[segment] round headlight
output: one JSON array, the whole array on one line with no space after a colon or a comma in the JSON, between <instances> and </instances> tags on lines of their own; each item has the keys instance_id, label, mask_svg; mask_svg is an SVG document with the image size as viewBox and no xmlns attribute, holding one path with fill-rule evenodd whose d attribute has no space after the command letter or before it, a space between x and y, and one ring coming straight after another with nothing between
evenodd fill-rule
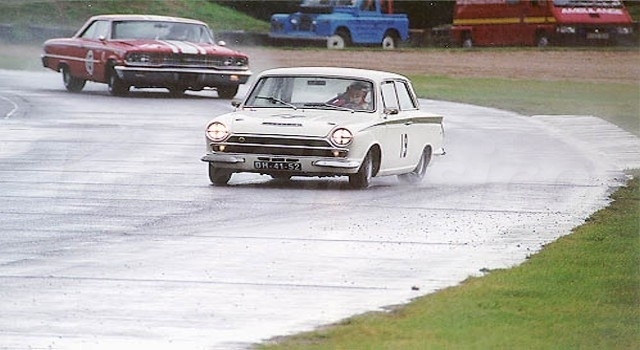
<instances>
[{"instance_id":1,"label":"round headlight","mask_svg":"<svg viewBox=\"0 0 640 350\"><path fill-rule=\"evenodd\" d=\"M206 129L206 134L208 138L214 141L221 141L225 139L228 135L229 133L227 128L223 123L217 122L213 122L208 125Z\"/></svg>"},{"instance_id":2,"label":"round headlight","mask_svg":"<svg viewBox=\"0 0 640 350\"><path fill-rule=\"evenodd\" d=\"M346 146L351 143L351 142L353 138L353 134L348 130L343 128L339 128L339 129L334 130L332 134L331 135L331 141L337 146Z\"/></svg>"}]
</instances>

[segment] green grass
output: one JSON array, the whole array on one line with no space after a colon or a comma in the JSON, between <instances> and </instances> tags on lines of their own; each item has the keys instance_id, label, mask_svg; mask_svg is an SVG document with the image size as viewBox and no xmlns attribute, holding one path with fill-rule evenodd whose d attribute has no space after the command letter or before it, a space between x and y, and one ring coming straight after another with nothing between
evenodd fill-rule
<instances>
[{"instance_id":1,"label":"green grass","mask_svg":"<svg viewBox=\"0 0 640 350\"><path fill-rule=\"evenodd\" d=\"M640 84L593 83L569 81L546 81L487 78L455 78L443 76L434 76L414 75L410 77L419 96L432 99L462 102L514 111L525 115L548 114L591 115L600 117L613 123L628 131L640 136Z\"/></svg>"},{"instance_id":2,"label":"green grass","mask_svg":"<svg viewBox=\"0 0 640 350\"><path fill-rule=\"evenodd\" d=\"M255 32L268 32L269 24L228 8L203 0L169 0L165 1L153 0L96 0L92 1L52 0L4 1L0 0L0 23L13 24L19 29L28 25L49 26L62 26L76 29L85 22L88 17L100 14L148 14L185 17L201 20L210 25L213 30L243 30Z\"/></svg>"},{"instance_id":3,"label":"green grass","mask_svg":"<svg viewBox=\"0 0 640 350\"><path fill-rule=\"evenodd\" d=\"M338 324L317 331L280 339L277 343L264 343L258 349L598 349L637 349L640 339L640 193L637 175L627 187L616 191L612 205L596 213L583 225L575 229L573 233L550 244L516 268L492 271L487 276L470 278L461 284L418 299L406 306L387 313L375 312L349 318Z\"/></svg>"}]
</instances>

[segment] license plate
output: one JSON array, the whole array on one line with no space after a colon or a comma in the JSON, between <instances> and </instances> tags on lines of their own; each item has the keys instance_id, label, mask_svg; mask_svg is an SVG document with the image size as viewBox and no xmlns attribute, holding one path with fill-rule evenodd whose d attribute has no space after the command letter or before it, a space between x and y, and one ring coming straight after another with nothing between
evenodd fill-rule
<instances>
[{"instance_id":1,"label":"license plate","mask_svg":"<svg viewBox=\"0 0 640 350\"><path fill-rule=\"evenodd\" d=\"M587 39L606 40L610 39L609 38L609 34L607 33L587 33Z\"/></svg>"},{"instance_id":2,"label":"license plate","mask_svg":"<svg viewBox=\"0 0 640 350\"><path fill-rule=\"evenodd\" d=\"M301 171L303 166L298 162L282 162L260 161L254 161L254 168L260 170L269 170L292 171Z\"/></svg>"}]
</instances>

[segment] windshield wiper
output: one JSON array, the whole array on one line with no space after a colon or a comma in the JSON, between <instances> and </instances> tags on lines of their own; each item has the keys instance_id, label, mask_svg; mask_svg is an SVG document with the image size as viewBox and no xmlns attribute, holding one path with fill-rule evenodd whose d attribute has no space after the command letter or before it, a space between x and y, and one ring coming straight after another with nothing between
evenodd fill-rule
<instances>
[{"instance_id":1,"label":"windshield wiper","mask_svg":"<svg viewBox=\"0 0 640 350\"><path fill-rule=\"evenodd\" d=\"M297 110L297 108L296 106L281 99L277 98L273 96L257 96L254 98L259 99L264 99L275 104L275 103L279 103L283 105L287 106L295 110Z\"/></svg>"},{"instance_id":2,"label":"windshield wiper","mask_svg":"<svg viewBox=\"0 0 640 350\"><path fill-rule=\"evenodd\" d=\"M334 104L325 103L319 102L321 103L305 103L304 106L307 107L324 107L333 109L346 111L355 112L355 110L347 107L332 105Z\"/></svg>"}]
</instances>

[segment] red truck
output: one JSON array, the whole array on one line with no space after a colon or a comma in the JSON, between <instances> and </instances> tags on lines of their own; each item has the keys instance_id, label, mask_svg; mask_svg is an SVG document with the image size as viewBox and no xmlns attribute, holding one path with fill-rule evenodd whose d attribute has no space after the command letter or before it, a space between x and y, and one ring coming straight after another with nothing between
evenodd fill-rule
<instances>
[{"instance_id":1,"label":"red truck","mask_svg":"<svg viewBox=\"0 0 640 350\"><path fill-rule=\"evenodd\" d=\"M519 45L544 47L550 43L570 45L575 44L608 44L613 45L631 40L633 33L633 22L622 1L614 0L455 0L453 25L450 30L452 44L464 47L481 46L498 46Z\"/></svg>"}]
</instances>

